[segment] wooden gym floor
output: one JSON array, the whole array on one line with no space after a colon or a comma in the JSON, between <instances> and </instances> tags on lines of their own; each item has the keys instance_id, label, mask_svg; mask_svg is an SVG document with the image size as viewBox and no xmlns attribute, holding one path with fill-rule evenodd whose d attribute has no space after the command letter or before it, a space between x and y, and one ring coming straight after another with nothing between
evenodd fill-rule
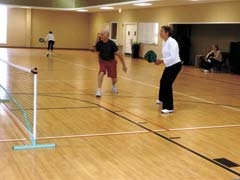
<instances>
[{"instance_id":1,"label":"wooden gym floor","mask_svg":"<svg viewBox=\"0 0 240 180\"><path fill-rule=\"evenodd\" d=\"M166 115L160 113L161 107L155 103L158 93L158 85L164 66L156 66L143 60L125 57L129 72L123 74L120 61L118 65L118 94L111 94L111 80L105 77L103 85L103 95L100 99L95 97L98 68L97 57L95 53L87 51L61 50L55 50L53 56L49 58L45 57L46 50L40 49L7 49L1 48L1 58L6 58L11 62L31 68L37 67L39 69L38 80L38 121L37 131L38 143L55 143L57 148L49 149L39 149L16 151L11 150L14 145L29 144L28 135L18 124L16 119L0 105L0 164L1 180L115 180L225 180L235 180L240 179L240 82L240 76L226 73L204 73L198 68L184 66L174 84L174 95L175 113ZM23 89L15 91L21 94L28 90L28 86ZM12 81L16 79L5 76Z\"/></svg>"}]
</instances>

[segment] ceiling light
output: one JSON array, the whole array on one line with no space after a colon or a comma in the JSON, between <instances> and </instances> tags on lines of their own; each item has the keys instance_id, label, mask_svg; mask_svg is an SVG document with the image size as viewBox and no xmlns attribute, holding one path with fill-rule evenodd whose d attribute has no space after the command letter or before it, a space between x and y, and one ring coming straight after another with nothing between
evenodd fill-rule
<instances>
[{"instance_id":1,"label":"ceiling light","mask_svg":"<svg viewBox=\"0 0 240 180\"><path fill-rule=\"evenodd\" d=\"M136 6L149 6L153 4L150 3L137 3L132 5Z\"/></svg>"},{"instance_id":2,"label":"ceiling light","mask_svg":"<svg viewBox=\"0 0 240 180\"><path fill-rule=\"evenodd\" d=\"M114 9L114 7L106 6L104 7L100 7L100 9L105 10L110 10Z\"/></svg>"},{"instance_id":3,"label":"ceiling light","mask_svg":"<svg viewBox=\"0 0 240 180\"><path fill-rule=\"evenodd\" d=\"M85 9L79 9L76 11L83 12L87 12L89 10Z\"/></svg>"}]
</instances>

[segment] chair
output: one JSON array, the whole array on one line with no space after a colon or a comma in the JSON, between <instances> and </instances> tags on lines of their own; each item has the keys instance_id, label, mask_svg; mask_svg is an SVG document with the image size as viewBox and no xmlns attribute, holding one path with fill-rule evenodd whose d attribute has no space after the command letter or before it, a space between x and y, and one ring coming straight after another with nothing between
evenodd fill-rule
<instances>
[{"instance_id":1,"label":"chair","mask_svg":"<svg viewBox=\"0 0 240 180\"><path fill-rule=\"evenodd\" d=\"M222 59L221 63L218 64L216 68L217 71L224 72L229 72L229 53L227 52L222 52Z\"/></svg>"}]
</instances>

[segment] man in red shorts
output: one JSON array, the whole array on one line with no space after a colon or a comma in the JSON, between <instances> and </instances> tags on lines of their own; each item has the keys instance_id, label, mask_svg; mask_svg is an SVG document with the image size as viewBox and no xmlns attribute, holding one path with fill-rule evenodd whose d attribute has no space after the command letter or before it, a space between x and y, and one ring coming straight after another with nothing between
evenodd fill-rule
<instances>
[{"instance_id":1,"label":"man in red shorts","mask_svg":"<svg viewBox=\"0 0 240 180\"><path fill-rule=\"evenodd\" d=\"M117 62L115 58L115 56L119 57L120 60L122 64L123 70L125 72L127 72L127 67L123 58L119 52L118 53L118 48L114 42L110 39L109 38L109 32L106 30L105 30L101 32L101 40L97 42L96 47L96 51L98 52L99 60L99 66L98 83L98 87L96 93L96 97L101 97L102 95L101 86L102 88L103 78L106 73L108 74L106 75L112 79L112 92L114 93L118 93L117 86L116 88L117 76Z\"/></svg>"}]
</instances>

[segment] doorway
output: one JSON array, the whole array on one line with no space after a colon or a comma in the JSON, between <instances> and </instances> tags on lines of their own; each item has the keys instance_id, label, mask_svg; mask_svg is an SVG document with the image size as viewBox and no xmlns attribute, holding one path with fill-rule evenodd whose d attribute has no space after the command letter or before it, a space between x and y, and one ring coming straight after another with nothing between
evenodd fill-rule
<instances>
[{"instance_id":1,"label":"doorway","mask_svg":"<svg viewBox=\"0 0 240 180\"><path fill-rule=\"evenodd\" d=\"M125 24L125 39L124 48L125 46L124 53L127 54L131 54L132 52L132 48L131 50L132 44L132 43L137 41L137 23L133 23L131 24Z\"/></svg>"}]
</instances>

